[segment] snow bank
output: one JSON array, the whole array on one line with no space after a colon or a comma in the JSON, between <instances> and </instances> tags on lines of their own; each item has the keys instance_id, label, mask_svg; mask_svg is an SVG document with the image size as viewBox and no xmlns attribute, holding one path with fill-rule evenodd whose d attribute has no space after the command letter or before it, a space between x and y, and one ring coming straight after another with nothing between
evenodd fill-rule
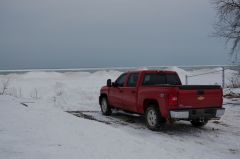
<instances>
[{"instance_id":1,"label":"snow bank","mask_svg":"<svg viewBox=\"0 0 240 159\"><path fill-rule=\"evenodd\" d=\"M213 69L203 69L191 71L189 71L188 78L188 84L208 84L213 85L215 84L222 85L222 68L215 68ZM237 74L237 71L233 71L233 70L226 69L225 72L225 83L226 87L230 83L231 79L236 72Z\"/></svg>"},{"instance_id":2,"label":"snow bank","mask_svg":"<svg viewBox=\"0 0 240 159\"><path fill-rule=\"evenodd\" d=\"M52 72L30 72L22 74L11 74L3 76L4 75L0 76L0 81L4 79L10 79L8 93L16 97L27 98L31 98L35 100L45 100L50 101L54 103L56 107L60 107L65 110L76 110L80 109L93 110L99 110L98 101L99 91L102 86L106 84L106 80L110 78L114 80L122 73L120 71L111 71L100 71L92 73L86 72L68 72L64 73Z\"/></svg>"},{"instance_id":3,"label":"snow bank","mask_svg":"<svg viewBox=\"0 0 240 159\"><path fill-rule=\"evenodd\" d=\"M165 70L176 71L177 72L182 82L182 84L185 84L185 79L186 75L190 74L186 71L182 69L175 66L172 67L169 67Z\"/></svg>"}]
</instances>

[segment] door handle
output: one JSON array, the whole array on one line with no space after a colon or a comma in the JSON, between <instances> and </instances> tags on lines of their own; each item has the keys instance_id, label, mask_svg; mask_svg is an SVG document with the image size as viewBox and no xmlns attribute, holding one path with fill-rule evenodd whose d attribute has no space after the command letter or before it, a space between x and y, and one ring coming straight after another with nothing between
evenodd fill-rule
<instances>
[{"instance_id":1,"label":"door handle","mask_svg":"<svg viewBox=\"0 0 240 159\"><path fill-rule=\"evenodd\" d=\"M135 94L137 92L133 90L132 92L131 90L132 94Z\"/></svg>"},{"instance_id":2,"label":"door handle","mask_svg":"<svg viewBox=\"0 0 240 159\"><path fill-rule=\"evenodd\" d=\"M122 91L124 90L119 90L120 93L124 92Z\"/></svg>"}]
</instances>

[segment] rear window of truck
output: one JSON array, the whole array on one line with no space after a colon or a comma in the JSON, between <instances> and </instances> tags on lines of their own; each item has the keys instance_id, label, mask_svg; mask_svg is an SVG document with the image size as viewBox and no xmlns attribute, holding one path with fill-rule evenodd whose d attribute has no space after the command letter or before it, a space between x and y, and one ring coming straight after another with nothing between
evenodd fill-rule
<instances>
[{"instance_id":1,"label":"rear window of truck","mask_svg":"<svg viewBox=\"0 0 240 159\"><path fill-rule=\"evenodd\" d=\"M177 74L174 73L170 74L154 73L148 73L144 75L143 86L150 86L167 85L181 85L181 82Z\"/></svg>"}]
</instances>

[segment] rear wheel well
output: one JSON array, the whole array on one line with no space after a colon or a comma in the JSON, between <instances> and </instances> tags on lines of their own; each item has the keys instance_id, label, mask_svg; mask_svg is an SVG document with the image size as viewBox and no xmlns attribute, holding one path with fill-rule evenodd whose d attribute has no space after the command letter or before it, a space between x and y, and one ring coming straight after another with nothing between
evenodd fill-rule
<instances>
[{"instance_id":1,"label":"rear wheel well","mask_svg":"<svg viewBox=\"0 0 240 159\"><path fill-rule=\"evenodd\" d=\"M149 106L153 106L157 108L158 109L159 109L159 105L157 101L158 100L152 99L145 99L143 103L144 111L144 113Z\"/></svg>"},{"instance_id":2,"label":"rear wheel well","mask_svg":"<svg viewBox=\"0 0 240 159\"><path fill-rule=\"evenodd\" d=\"M161 121L164 122L167 120L163 117L162 118L162 114L159 103L158 102L156 99L145 99L144 102L144 106L143 104L144 108L144 113L145 113L147 108L151 106L151 107L155 107L159 112L159 114L161 117Z\"/></svg>"}]
</instances>

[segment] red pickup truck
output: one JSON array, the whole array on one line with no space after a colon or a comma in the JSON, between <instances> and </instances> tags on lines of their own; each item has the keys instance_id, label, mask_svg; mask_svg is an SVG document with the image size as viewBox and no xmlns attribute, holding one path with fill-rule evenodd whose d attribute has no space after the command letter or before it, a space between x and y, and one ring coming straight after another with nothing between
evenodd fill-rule
<instances>
[{"instance_id":1,"label":"red pickup truck","mask_svg":"<svg viewBox=\"0 0 240 159\"><path fill-rule=\"evenodd\" d=\"M116 81L112 83L110 79L107 80L107 85L101 88L100 92L99 101L102 113L105 115L111 115L111 108L120 109L129 112L140 114L145 116L145 121L148 128L152 130L156 130L168 120L170 121L181 120L186 120L191 122L193 126L199 127L203 126L211 119L219 119L224 114L225 110L222 106L223 102L223 92L221 86L215 85L182 85L179 77L177 73L173 71L151 70L145 70L141 71L136 71L124 73L118 77Z\"/></svg>"}]
</instances>

